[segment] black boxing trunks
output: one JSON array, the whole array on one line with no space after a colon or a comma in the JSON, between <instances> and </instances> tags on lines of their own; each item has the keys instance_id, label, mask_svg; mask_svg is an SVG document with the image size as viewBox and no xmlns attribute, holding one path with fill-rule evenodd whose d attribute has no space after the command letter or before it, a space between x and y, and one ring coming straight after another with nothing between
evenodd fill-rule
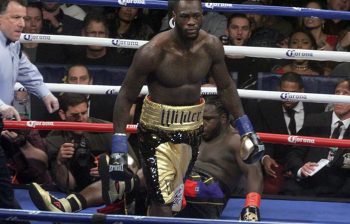
<instances>
[{"instance_id":1,"label":"black boxing trunks","mask_svg":"<svg viewBox=\"0 0 350 224\"><path fill-rule=\"evenodd\" d=\"M144 101L138 129L138 134L140 142L140 148L144 165L143 169L146 180L148 191L148 196L150 200L163 204L172 205L173 211L178 211L181 209L184 187L183 183L187 173L192 168L197 156L202 132L204 104L204 99L201 99L199 104L191 106L174 106L164 105L152 102L147 96Z\"/></svg>"}]
</instances>

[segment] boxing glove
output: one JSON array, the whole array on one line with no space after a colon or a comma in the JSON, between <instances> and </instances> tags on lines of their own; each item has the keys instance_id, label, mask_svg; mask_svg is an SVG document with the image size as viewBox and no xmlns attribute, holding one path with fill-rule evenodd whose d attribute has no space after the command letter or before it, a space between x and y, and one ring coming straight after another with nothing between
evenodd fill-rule
<instances>
[{"instance_id":1,"label":"boxing glove","mask_svg":"<svg viewBox=\"0 0 350 224\"><path fill-rule=\"evenodd\" d=\"M128 139L126 134L121 133L117 133L112 136L112 148L109 163L109 170L110 178L117 181L128 181L132 178L133 174L129 171L128 166Z\"/></svg>"},{"instance_id":2,"label":"boxing glove","mask_svg":"<svg viewBox=\"0 0 350 224\"><path fill-rule=\"evenodd\" d=\"M247 115L244 115L235 120L235 125L241 137L241 148L240 153L242 160L246 163L250 164L260 160L264 154L265 149L263 144L260 140L259 136L254 132L252 125Z\"/></svg>"},{"instance_id":3,"label":"boxing glove","mask_svg":"<svg viewBox=\"0 0 350 224\"><path fill-rule=\"evenodd\" d=\"M259 194L255 192L252 192L247 194L246 199L245 206L242 210L240 216L240 220L243 221L251 221L249 222L256 221L260 221L260 214L259 210L261 197L260 194Z\"/></svg>"}]
</instances>

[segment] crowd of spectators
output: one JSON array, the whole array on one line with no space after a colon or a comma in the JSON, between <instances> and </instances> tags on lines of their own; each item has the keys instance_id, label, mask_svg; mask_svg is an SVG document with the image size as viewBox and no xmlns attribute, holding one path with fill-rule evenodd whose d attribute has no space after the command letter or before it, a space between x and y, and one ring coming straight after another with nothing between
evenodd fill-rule
<instances>
[{"instance_id":1,"label":"crowd of spectators","mask_svg":"<svg viewBox=\"0 0 350 224\"><path fill-rule=\"evenodd\" d=\"M350 21L335 19L325 19L317 17L290 17L255 14L204 12L203 29L219 38L224 45L287 48L335 51L350 51ZM13 170L13 184L27 184L33 182L57 187L63 191L80 191L98 180L96 155L109 151L110 136L88 135L89 154L87 160L88 165L65 162L77 156L71 148L76 147L85 148L81 133L79 139L74 138L74 134L58 131L39 136L38 133L20 133L5 131L1 134L13 148L9 156L9 163ZM156 34L170 28L169 22L171 14L164 10L141 9L126 7L115 8L111 7L82 6L53 3L36 3L29 3L27 10L25 33L68 35L92 37L149 40ZM309 177L309 166L314 166L322 156L312 156L311 151L307 153L305 148L295 148L282 145L266 145L267 153L261 162L264 173L264 194L283 194L299 196L347 196L348 194L335 194L338 189L346 193L349 173L348 154L345 149L341 151L341 162L332 162L325 168L331 171L320 172L322 176ZM335 128L331 118L336 122L341 119L344 124L341 138L348 138L347 131L350 120L344 114L350 114L350 108L341 109L337 106L335 112L324 112L324 106L320 104L311 106L304 103L260 101L244 101L245 109L250 116L258 131L286 134L302 134L331 138ZM267 58L240 57L227 55L225 60L228 69L236 81L238 89L257 89L258 73L265 72L279 74L282 78L275 90L298 92L304 92L303 76L322 76L331 78L335 76L347 76L350 71L349 63L337 63L329 61L293 60L279 60ZM110 48L99 46L78 46L70 47L52 44L24 43L21 48L33 63L61 64L67 70L63 83L93 85L93 77L89 71L90 67L98 66L115 67L128 67L131 63L136 50L123 48ZM56 119L85 122L111 122L115 96L79 95L75 96L56 94L69 105L60 104L61 108L55 118L48 118L44 113L41 120ZM296 1L250 0L248 1L214 1L239 4L293 6L320 9L350 11L350 0L300 0ZM19 108L25 104L24 109L19 109L30 120L30 111L36 108L35 100L23 96L15 99L15 106ZM327 179L323 176L336 174L337 186L325 187L316 191L311 187L320 184L320 178ZM338 83L334 94L350 95L349 83ZM314 125L327 117L329 121L327 132L323 133ZM327 160L328 149L314 149L312 152L321 151ZM86 101L71 102L79 99L86 96ZM207 83L215 84L208 75ZM337 150L331 149L332 153L338 155ZM292 116L288 111L294 108ZM107 121L96 120L93 118L99 118ZM296 122L292 128L291 121ZM321 115L310 115L317 112ZM81 166L86 168L83 173ZM305 122L308 126L304 129Z\"/></svg>"}]
</instances>

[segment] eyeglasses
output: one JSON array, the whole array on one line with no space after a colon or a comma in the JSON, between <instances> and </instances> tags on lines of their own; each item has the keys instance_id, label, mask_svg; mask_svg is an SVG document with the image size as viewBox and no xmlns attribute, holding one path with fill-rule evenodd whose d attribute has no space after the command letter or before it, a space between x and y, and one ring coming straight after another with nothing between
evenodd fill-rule
<instances>
[{"instance_id":1,"label":"eyeglasses","mask_svg":"<svg viewBox=\"0 0 350 224\"><path fill-rule=\"evenodd\" d=\"M78 121L82 118L80 117L86 116L88 115L88 111L83 111L85 112L76 113L66 114L66 120L69 121Z\"/></svg>"}]
</instances>

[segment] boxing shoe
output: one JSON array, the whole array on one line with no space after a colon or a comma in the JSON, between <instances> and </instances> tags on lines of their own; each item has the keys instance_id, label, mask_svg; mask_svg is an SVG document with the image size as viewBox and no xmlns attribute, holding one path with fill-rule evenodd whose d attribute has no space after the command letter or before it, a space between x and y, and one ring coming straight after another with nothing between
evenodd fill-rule
<instances>
[{"instance_id":1,"label":"boxing shoe","mask_svg":"<svg viewBox=\"0 0 350 224\"><path fill-rule=\"evenodd\" d=\"M50 194L48 191L44 190L41 186L36 183L31 183L29 186L29 194L32 201L36 207L40 210L44 211L63 212L71 212L71 208L70 204L67 199L63 198L64 199L59 199Z\"/></svg>"}]
</instances>

